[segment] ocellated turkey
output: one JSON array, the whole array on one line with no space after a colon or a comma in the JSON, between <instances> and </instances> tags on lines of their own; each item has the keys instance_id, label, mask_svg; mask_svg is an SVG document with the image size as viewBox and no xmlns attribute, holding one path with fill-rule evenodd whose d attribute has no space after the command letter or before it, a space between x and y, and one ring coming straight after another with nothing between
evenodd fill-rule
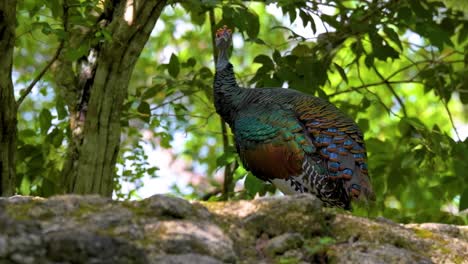
<instances>
[{"instance_id":1,"label":"ocellated turkey","mask_svg":"<svg viewBox=\"0 0 468 264\"><path fill-rule=\"evenodd\" d=\"M242 88L237 84L232 65L229 61L227 51L232 42L232 31L225 26L216 32L216 45L219 52L214 83L214 99L216 111L229 125L234 133L236 148L245 168L261 179L272 183L285 194L310 193L318 197L325 205L350 209L351 199L364 201L375 198L368 174L366 151L361 131L355 122L326 100L305 94L292 89L278 88Z\"/></svg>"}]
</instances>

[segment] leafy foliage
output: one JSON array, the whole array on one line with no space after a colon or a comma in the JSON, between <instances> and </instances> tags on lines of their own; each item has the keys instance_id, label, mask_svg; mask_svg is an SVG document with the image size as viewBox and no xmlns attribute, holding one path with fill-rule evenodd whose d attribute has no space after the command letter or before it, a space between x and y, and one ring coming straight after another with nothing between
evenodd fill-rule
<instances>
[{"instance_id":1,"label":"leafy foliage","mask_svg":"<svg viewBox=\"0 0 468 264\"><path fill-rule=\"evenodd\" d=\"M364 131L369 155L369 170L378 200L367 208L356 208L356 214L379 215L400 221L433 221L461 223L468 220L448 212L461 211L468 208L468 186L466 182L468 140L459 138L454 125L467 122L468 86L468 33L467 8L447 1L327 1L280 0L266 8L263 3L236 1L186 1L166 7L138 62L132 78L122 120L122 141L118 174L115 184L116 195L120 198L131 198L136 192L124 193L120 186L122 181L132 182L141 188L141 180L145 175L158 176L158 170L147 161L153 159L143 145L173 149L174 159L182 159L193 170L203 170L205 184L191 184L190 193L175 189L176 193L198 199L219 199L220 173L228 166L233 169L233 183L230 192L231 199L249 198L274 192L273 186L263 183L245 171L237 157L229 131L228 148L224 150L220 122L212 103L213 55L212 30L225 24L236 29L232 59L240 85L260 87L288 87L328 99L354 119ZM50 72L42 80L32 95L21 106L19 118L18 167L19 193L48 196L57 192L61 181L60 171L71 133L68 124L69 110ZM19 1L14 80L18 96L53 54L65 36L61 23L62 1ZM103 11L98 1L80 0L74 2L70 23L84 27L92 27L93 17ZM78 59L92 43L113 40L108 32L93 27L84 42L66 54ZM176 134L185 134L183 146L174 147ZM274 6L287 18L281 21L270 13ZM302 31L312 32L314 37L303 36Z\"/></svg>"}]
</instances>

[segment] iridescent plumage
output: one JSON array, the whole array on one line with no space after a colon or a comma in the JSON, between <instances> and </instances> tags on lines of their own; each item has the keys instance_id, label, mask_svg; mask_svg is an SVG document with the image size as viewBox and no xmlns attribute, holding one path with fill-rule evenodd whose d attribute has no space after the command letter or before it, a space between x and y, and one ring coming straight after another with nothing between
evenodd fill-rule
<instances>
[{"instance_id":1,"label":"iridescent plumage","mask_svg":"<svg viewBox=\"0 0 468 264\"><path fill-rule=\"evenodd\" d=\"M367 200L374 197L367 170L367 159L362 133L354 121L345 115L332 104L320 98L307 95L291 89L273 88L248 89L239 87L235 79L233 67L228 61L227 49L231 44L231 31L225 27L217 31L216 42L219 52L219 56L214 83L215 109L230 126L235 135L236 147L245 168L261 179L272 183L285 194L301 193L305 192L314 194L327 205L345 208L350 208L351 199Z\"/></svg>"}]
</instances>

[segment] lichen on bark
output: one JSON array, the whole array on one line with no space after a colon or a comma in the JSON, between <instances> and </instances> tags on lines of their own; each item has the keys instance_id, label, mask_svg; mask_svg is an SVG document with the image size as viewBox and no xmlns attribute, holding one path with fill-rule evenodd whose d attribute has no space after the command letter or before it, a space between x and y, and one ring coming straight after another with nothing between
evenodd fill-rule
<instances>
[{"instance_id":1,"label":"lichen on bark","mask_svg":"<svg viewBox=\"0 0 468 264\"><path fill-rule=\"evenodd\" d=\"M80 65L78 74L72 78L71 63L64 54L87 36L95 36L92 31L75 30L65 21L64 28L69 34L64 51L60 56L54 68L57 84L63 89L61 94L66 102L70 111L70 124L72 133L62 173L66 193L89 194L94 193L109 197L112 195L115 177L115 167L119 148L121 131L120 126L123 103L127 96L128 84L136 62L149 36L167 1L163 0L156 1L146 0L140 0L128 6L127 1L105 1L105 7L102 15L96 17L96 27L107 32L111 39L107 39L103 42L99 42L89 48L88 56L76 62ZM65 8L64 14L73 11Z\"/></svg>"}]
</instances>

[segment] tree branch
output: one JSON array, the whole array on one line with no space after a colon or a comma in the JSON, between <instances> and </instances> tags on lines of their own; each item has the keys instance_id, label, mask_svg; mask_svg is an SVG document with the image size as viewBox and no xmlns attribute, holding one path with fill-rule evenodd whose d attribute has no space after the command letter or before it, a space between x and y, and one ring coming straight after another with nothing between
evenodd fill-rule
<instances>
[{"instance_id":1,"label":"tree branch","mask_svg":"<svg viewBox=\"0 0 468 264\"><path fill-rule=\"evenodd\" d=\"M28 86L17 101L16 104L17 108L19 108L21 104L24 100L30 93L34 87L37 82L42 78L47 71L57 59L62 50L64 46L64 41L62 40L59 45L54 55L50 61L48 63L41 71L33 80Z\"/></svg>"},{"instance_id":2,"label":"tree branch","mask_svg":"<svg viewBox=\"0 0 468 264\"><path fill-rule=\"evenodd\" d=\"M164 106L172 103L185 97L187 95L182 94L182 95L176 97L171 100L167 101L157 105L150 109L151 111L155 110Z\"/></svg>"},{"instance_id":3,"label":"tree branch","mask_svg":"<svg viewBox=\"0 0 468 264\"><path fill-rule=\"evenodd\" d=\"M461 139L457 129L454 122L451 112L448 107L448 102L446 102L441 96L443 104L448 115L453 129L454 129L455 133L457 137L458 141L461 141Z\"/></svg>"},{"instance_id":4,"label":"tree branch","mask_svg":"<svg viewBox=\"0 0 468 264\"><path fill-rule=\"evenodd\" d=\"M371 66L378 76L387 87L396 99L400 105L401 108L405 117L407 116L407 113L406 108L401 97L397 94L393 87L389 82L378 70L374 64Z\"/></svg>"},{"instance_id":5,"label":"tree branch","mask_svg":"<svg viewBox=\"0 0 468 264\"><path fill-rule=\"evenodd\" d=\"M411 83L422 83L419 81L414 81L412 77L411 79L394 81L386 81L384 80L380 82L371 83L360 85L361 86L352 87L349 89L335 92L335 93L328 94L329 97L337 96L338 95L355 91L360 91L358 90L369 88L369 87L383 85L389 83L387 84L392 84Z\"/></svg>"},{"instance_id":6,"label":"tree branch","mask_svg":"<svg viewBox=\"0 0 468 264\"><path fill-rule=\"evenodd\" d=\"M53 57L52 58L41 71L33 80L28 86L24 92L17 101L16 103L16 107L19 108L21 104L24 100L31 92L35 85L45 74L53 64L58 58L61 53L62 49L64 48L65 40L66 39L62 39ZM65 2L63 8L63 17L62 15L64 31L67 32L68 16L68 5L66 1Z\"/></svg>"},{"instance_id":7,"label":"tree branch","mask_svg":"<svg viewBox=\"0 0 468 264\"><path fill-rule=\"evenodd\" d=\"M376 97L378 101L382 106L383 107L384 107L387 112L397 117L402 117L400 116L396 113L395 113L387 106L386 105L382 99L377 93L373 92L369 89L366 86L366 91Z\"/></svg>"}]
</instances>

